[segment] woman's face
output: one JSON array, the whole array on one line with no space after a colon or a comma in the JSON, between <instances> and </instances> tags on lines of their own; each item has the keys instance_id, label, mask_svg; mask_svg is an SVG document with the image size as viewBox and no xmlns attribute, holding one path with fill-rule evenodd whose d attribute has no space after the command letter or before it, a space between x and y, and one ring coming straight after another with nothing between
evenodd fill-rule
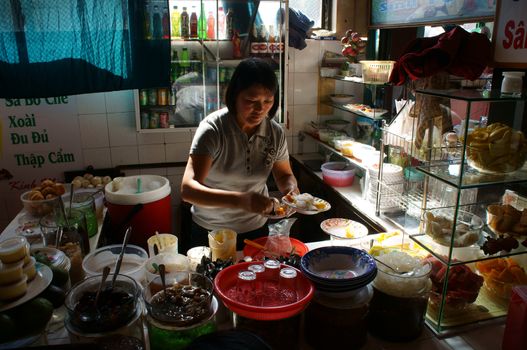
<instances>
[{"instance_id":1,"label":"woman's face","mask_svg":"<svg viewBox=\"0 0 527 350\"><path fill-rule=\"evenodd\" d=\"M236 119L241 128L245 131L249 130L250 131L258 126L266 117L274 102L274 94L269 90L260 85L254 85L249 88L241 91L236 98L236 113L237 111Z\"/></svg>"}]
</instances>

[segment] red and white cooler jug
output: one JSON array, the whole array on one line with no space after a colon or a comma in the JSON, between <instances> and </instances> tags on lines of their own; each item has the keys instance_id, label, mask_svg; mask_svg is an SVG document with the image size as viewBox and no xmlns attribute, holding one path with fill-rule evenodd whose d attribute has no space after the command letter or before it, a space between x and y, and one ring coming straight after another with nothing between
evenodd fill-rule
<instances>
[{"instance_id":1,"label":"red and white cooler jug","mask_svg":"<svg viewBox=\"0 0 527 350\"><path fill-rule=\"evenodd\" d=\"M137 175L139 176L121 177L116 178L105 186L105 195L109 218L109 231L112 235L111 240L116 241L122 240L126 227L131 225L132 231L129 243L140 246L147 249L147 239L157 231L159 232L168 233L172 231L171 197L170 196L171 190L169 182L167 178L156 175Z\"/></svg>"}]
</instances>

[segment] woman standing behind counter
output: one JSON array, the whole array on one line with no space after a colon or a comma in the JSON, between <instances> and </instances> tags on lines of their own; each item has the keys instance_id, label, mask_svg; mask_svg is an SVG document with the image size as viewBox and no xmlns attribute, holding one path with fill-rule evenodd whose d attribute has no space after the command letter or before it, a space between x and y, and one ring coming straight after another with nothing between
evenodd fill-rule
<instances>
[{"instance_id":1,"label":"woman standing behind counter","mask_svg":"<svg viewBox=\"0 0 527 350\"><path fill-rule=\"evenodd\" d=\"M192 141L189 158L183 177L181 189L182 199L192 204L192 221L191 246L208 245L208 231L216 229L226 228L234 230L240 235L237 240L237 248L241 249L245 238L252 239L268 235L267 220L266 216L272 212L278 201L268 196L266 181L271 172L279 189L283 194L298 193L297 182L291 169L285 135L279 124L273 120L279 105L279 95L278 82L274 72L270 65L261 59L249 58L239 64L233 74L226 91L225 101L227 107L210 114L200 124Z\"/></svg>"}]
</instances>

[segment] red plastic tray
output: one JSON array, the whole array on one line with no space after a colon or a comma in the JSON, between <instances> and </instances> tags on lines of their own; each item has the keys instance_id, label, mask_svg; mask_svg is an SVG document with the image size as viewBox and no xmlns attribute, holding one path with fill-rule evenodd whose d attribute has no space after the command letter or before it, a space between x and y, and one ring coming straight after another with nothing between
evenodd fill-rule
<instances>
[{"instance_id":1,"label":"red plastic tray","mask_svg":"<svg viewBox=\"0 0 527 350\"><path fill-rule=\"evenodd\" d=\"M299 300L294 303L282 306L272 307L261 307L244 304L228 297L226 293L230 288L236 285L237 277L239 271L247 269L249 265L254 264L254 262L243 262L228 267L219 272L214 281L215 290L217 294L223 302L226 307L240 316L256 320L276 320L288 318L296 315L301 312L306 308L313 296L314 292L314 288L311 282L297 269L297 289ZM287 266L283 264L282 267Z\"/></svg>"}]
</instances>

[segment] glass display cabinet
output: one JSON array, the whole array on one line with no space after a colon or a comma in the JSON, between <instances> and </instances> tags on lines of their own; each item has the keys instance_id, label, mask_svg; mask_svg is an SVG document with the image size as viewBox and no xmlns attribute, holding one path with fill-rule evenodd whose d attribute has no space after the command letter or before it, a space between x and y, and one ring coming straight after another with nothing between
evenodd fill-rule
<instances>
[{"instance_id":1,"label":"glass display cabinet","mask_svg":"<svg viewBox=\"0 0 527 350\"><path fill-rule=\"evenodd\" d=\"M527 176L527 168L524 163L527 156L527 142L523 132L526 128L525 116L525 98L506 96L494 91L464 90L416 90L416 100L423 102L412 129L411 139L395 135L384 129L382 147L385 153L400 156L388 158L389 162L396 163L398 158L405 172L400 184L401 191L394 191L397 187L383 179L383 170L379 172L379 185L397 209L384 211L378 207L380 213L403 229L409 239L424 251L432 265L431 277L433 285L427 312L427 324L438 333L443 333L506 315L512 287L527 283ZM435 108L439 113L430 113Z\"/></svg>"},{"instance_id":2,"label":"glass display cabinet","mask_svg":"<svg viewBox=\"0 0 527 350\"><path fill-rule=\"evenodd\" d=\"M288 8L286 0L263 0L257 1L225 0L204 0L182 1L152 0L145 3L145 21L144 30L145 40L154 40L168 37L171 43L170 74L170 86L151 87L137 90L135 94L136 116L136 125L138 132L164 132L196 128L200 121L211 112L224 107L223 98L226 87L235 68L242 59L249 57L259 57L267 61L274 67L280 86L281 105L276 120L283 123L287 74L284 74L285 59L287 55L286 17Z\"/></svg>"}]
</instances>

